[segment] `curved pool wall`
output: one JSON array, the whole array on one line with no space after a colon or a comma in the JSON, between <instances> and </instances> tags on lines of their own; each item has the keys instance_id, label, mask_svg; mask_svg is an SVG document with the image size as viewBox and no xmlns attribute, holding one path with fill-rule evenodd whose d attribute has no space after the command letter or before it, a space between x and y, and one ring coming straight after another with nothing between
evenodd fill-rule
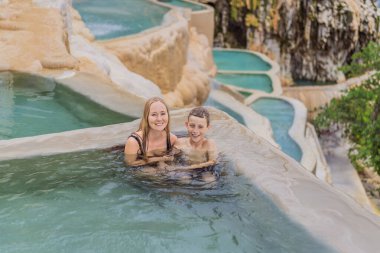
<instances>
[{"instance_id":1,"label":"curved pool wall","mask_svg":"<svg viewBox=\"0 0 380 253\"><path fill-rule=\"evenodd\" d=\"M214 48L213 51L214 60L216 64L219 71L231 71L235 72L242 71L267 71L271 70L272 66L268 62L264 60L256 53L244 50L230 49L227 50L225 49Z\"/></svg>"},{"instance_id":2,"label":"curved pool wall","mask_svg":"<svg viewBox=\"0 0 380 253\"><path fill-rule=\"evenodd\" d=\"M380 228L380 219L359 206L355 201L332 187L320 181L308 173L295 161L284 154L265 140L246 128L238 124L227 115L215 109L210 108L211 118L214 126L210 131L210 138L214 139L222 154L226 154L236 168L236 173L243 173L252 183L261 192L275 204L283 213L297 224L307 230L309 234L317 239L313 245L322 246L324 252L331 250L331 252L375 252L380 246L377 234ZM128 135L138 127L139 120L132 122L95 128L83 129L62 133L0 141L0 160L15 159L21 159L32 156L40 156L96 149L102 149L123 144ZM121 185L117 182L113 184L114 180L120 180L121 171L116 170L112 173L112 182L97 186L93 191L104 194L110 197L111 191L120 192ZM34 206L28 208L38 208L36 200L41 200L50 192L39 188L34 190L29 188L28 194L24 193L19 193L14 196L6 195L16 201L28 196L35 196ZM172 111L172 130L184 130L183 123L189 110ZM85 177L107 172L102 171L101 166L91 168L85 166L81 169L76 171ZM84 194L87 187L82 183L76 187L69 187L73 190L78 189ZM73 198L61 195L61 200L66 202ZM15 215L22 214L24 208L19 208ZM48 238L58 235L63 231L58 230ZM68 171L56 170L59 174L64 175ZM72 218L86 222L73 214ZM34 231L35 238L38 242L39 235ZM10 237L1 237L2 243ZM117 241L111 245L116 245L123 242ZM66 234L66 239L70 239L70 234ZM129 199L133 196L128 195L124 196ZM53 156L52 160L52 164L56 161ZM33 224L38 226L38 220ZM75 157L82 154L75 153ZM236 210L235 204L232 210ZM58 146L57 142L63 144ZM16 175L12 173L7 176Z\"/></svg>"},{"instance_id":3,"label":"curved pool wall","mask_svg":"<svg viewBox=\"0 0 380 253\"><path fill-rule=\"evenodd\" d=\"M280 145L283 151L298 161L309 171L315 175L317 159L311 148L309 141L306 137L307 111L306 107L302 103L297 100L282 96L278 96L262 94L256 94L247 98L245 102L248 105L258 113L262 112L264 117L267 114L272 124L275 139L281 140ZM281 105L285 106L287 109L281 112ZM282 119L289 111L294 112ZM256 103L261 101L262 105L255 106ZM280 104L280 108L276 109L276 104ZM289 138L283 135L288 133ZM282 128L286 126L287 130ZM275 107L273 109L271 103ZM277 133L279 137L276 137Z\"/></svg>"},{"instance_id":4,"label":"curved pool wall","mask_svg":"<svg viewBox=\"0 0 380 253\"><path fill-rule=\"evenodd\" d=\"M271 82L270 88L266 83L264 86L260 85L258 90L264 91L264 92L276 95L282 95L282 88L280 80L278 76L280 69L278 64L270 59L266 56L257 52L239 49L233 49L213 48L214 61L218 68L217 73L220 75L234 75L238 80L240 75L243 78L247 76L260 76L264 75L269 77ZM252 84L250 88L244 87L238 87L242 85L236 85L232 82L232 78L229 80L221 80L222 83L226 85L234 86L236 90L244 92L253 92L250 90L256 90L255 84ZM250 86L248 83L243 86Z\"/></svg>"},{"instance_id":5,"label":"curved pool wall","mask_svg":"<svg viewBox=\"0 0 380 253\"><path fill-rule=\"evenodd\" d=\"M205 104L207 106L211 106L228 114L236 120L241 124L245 126L260 136L264 138L269 142L276 147L280 147L273 138L273 134L271 125L270 121L266 118L257 113L253 110L244 104L236 100L230 93L223 91L223 89L213 89L210 93L209 97Z\"/></svg>"},{"instance_id":6,"label":"curved pool wall","mask_svg":"<svg viewBox=\"0 0 380 253\"><path fill-rule=\"evenodd\" d=\"M70 89L51 78L45 78L38 76L29 74L12 72L0 72L0 139L8 139L52 133L84 128L100 126L131 121L137 118L132 117L112 111L96 103L84 96Z\"/></svg>"},{"instance_id":7,"label":"curved pool wall","mask_svg":"<svg viewBox=\"0 0 380 253\"><path fill-rule=\"evenodd\" d=\"M226 85L234 86L238 91L244 91L253 93L256 89L266 93L273 93L273 88L272 84L273 82L271 76L267 74L254 74L244 73L246 74L238 73L218 73L215 78L217 81Z\"/></svg>"},{"instance_id":8,"label":"curved pool wall","mask_svg":"<svg viewBox=\"0 0 380 253\"><path fill-rule=\"evenodd\" d=\"M215 24L214 15L214 8L206 4L191 1L183 0L167 0L162 1L158 0L152 0L156 3L161 5L173 8L174 7L183 7L191 9L190 19L189 22L189 26L195 28L197 32L206 36L210 47L213 45L214 33L214 22Z\"/></svg>"},{"instance_id":9,"label":"curved pool wall","mask_svg":"<svg viewBox=\"0 0 380 253\"><path fill-rule=\"evenodd\" d=\"M192 11L199 11L207 9L203 4L200 4L196 2L183 0L156 0L161 4L163 4L168 5L173 7L186 8L191 10Z\"/></svg>"},{"instance_id":10,"label":"curved pool wall","mask_svg":"<svg viewBox=\"0 0 380 253\"><path fill-rule=\"evenodd\" d=\"M272 128L276 142L280 145L281 149L287 154L292 157L296 160L300 162L302 157L302 152L298 144L292 139L288 133L290 129L294 123L295 113L292 105L287 102L283 100L264 97L260 97L260 98L254 101L250 106L253 110L265 117L268 118L271 123Z\"/></svg>"}]
</instances>

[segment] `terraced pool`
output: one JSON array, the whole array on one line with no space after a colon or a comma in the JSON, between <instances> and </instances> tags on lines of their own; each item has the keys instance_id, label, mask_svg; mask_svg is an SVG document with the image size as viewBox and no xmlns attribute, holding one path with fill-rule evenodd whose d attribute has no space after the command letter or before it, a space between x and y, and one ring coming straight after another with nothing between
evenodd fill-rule
<instances>
[{"instance_id":1,"label":"terraced pool","mask_svg":"<svg viewBox=\"0 0 380 253\"><path fill-rule=\"evenodd\" d=\"M3 232L0 238L0 253L19 252L37 253L46 252L215 252L264 252L268 253L289 252L297 253L306 252L315 253L332 251L314 239L303 229L294 223L244 177L235 175L233 164L225 160L221 162L222 177L213 185L190 185L138 178L130 169L124 167L122 150L100 150L89 152L73 153L51 156L0 162L0 226Z\"/></svg>"},{"instance_id":2,"label":"terraced pool","mask_svg":"<svg viewBox=\"0 0 380 253\"><path fill-rule=\"evenodd\" d=\"M112 124L133 121L135 118L112 111L67 88L52 80L27 74L4 72L0 72L0 140L59 132L90 127L102 126Z\"/></svg>"},{"instance_id":3,"label":"terraced pool","mask_svg":"<svg viewBox=\"0 0 380 253\"><path fill-rule=\"evenodd\" d=\"M260 98L251 105L252 109L263 116L269 119L271 124L274 136L275 141L281 146L282 151L295 159L295 160L300 161L302 157L302 151L297 143L290 137L288 132L292 125L295 117L294 110L293 106L284 100L272 98Z\"/></svg>"},{"instance_id":4,"label":"terraced pool","mask_svg":"<svg viewBox=\"0 0 380 253\"><path fill-rule=\"evenodd\" d=\"M232 85L238 87L242 88L249 89L259 90L264 92L269 93L273 92L272 81L268 75L266 74L245 74L237 73L233 74L227 73L218 73L216 77L216 80L224 84Z\"/></svg>"},{"instance_id":5,"label":"terraced pool","mask_svg":"<svg viewBox=\"0 0 380 253\"><path fill-rule=\"evenodd\" d=\"M135 34L160 25L163 19L163 17L169 10L169 8L163 7L146 0L77 0L73 0L73 7L78 10L87 27L89 28L96 38L100 40L110 39Z\"/></svg>"},{"instance_id":6,"label":"terraced pool","mask_svg":"<svg viewBox=\"0 0 380 253\"><path fill-rule=\"evenodd\" d=\"M218 71L267 71L271 69L271 65L260 57L252 52L235 50L226 50L213 48L213 55L216 66L217 64Z\"/></svg>"}]
</instances>

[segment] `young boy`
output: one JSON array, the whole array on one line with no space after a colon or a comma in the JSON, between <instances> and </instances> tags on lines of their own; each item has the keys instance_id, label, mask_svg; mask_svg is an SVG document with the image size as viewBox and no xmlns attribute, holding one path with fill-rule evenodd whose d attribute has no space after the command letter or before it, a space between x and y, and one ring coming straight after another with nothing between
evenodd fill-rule
<instances>
[{"instance_id":1,"label":"young boy","mask_svg":"<svg viewBox=\"0 0 380 253\"><path fill-rule=\"evenodd\" d=\"M189 136L184 138L178 138L175 144L176 148L181 150L185 160L188 166L180 167L179 170L192 170L195 172L202 172L202 178L207 181L215 180L215 176L206 168L216 164L217 152L216 147L214 141L207 139L205 135L210 127L210 117L209 113L206 108L202 107L196 107L190 111L187 121L185 123Z\"/></svg>"}]
</instances>

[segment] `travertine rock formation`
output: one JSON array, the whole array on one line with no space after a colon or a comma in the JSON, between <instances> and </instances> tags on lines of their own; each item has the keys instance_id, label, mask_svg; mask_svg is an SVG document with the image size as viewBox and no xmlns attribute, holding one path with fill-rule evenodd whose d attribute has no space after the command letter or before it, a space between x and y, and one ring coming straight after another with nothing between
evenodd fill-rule
<instances>
[{"instance_id":1,"label":"travertine rock formation","mask_svg":"<svg viewBox=\"0 0 380 253\"><path fill-rule=\"evenodd\" d=\"M35 7L32 1L27 1L17 0L5 5L0 5L0 70L16 70L32 72L38 72L44 69L73 69L77 67L78 63L75 58L71 56L68 45L67 32L59 9Z\"/></svg>"},{"instance_id":2,"label":"travertine rock formation","mask_svg":"<svg viewBox=\"0 0 380 253\"><path fill-rule=\"evenodd\" d=\"M133 36L110 40L100 43L113 52L124 64L128 69L145 77L158 85L163 93L165 99L171 107L181 107L185 105L202 104L207 97L209 90L209 82L208 75L215 75L215 66L212 59L212 53L205 36L197 34L194 30L189 31L187 20L176 11L173 10L166 15L166 23L161 27L151 31Z\"/></svg>"},{"instance_id":3,"label":"travertine rock formation","mask_svg":"<svg viewBox=\"0 0 380 253\"><path fill-rule=\"evenodd\" d=\"M377 19L376 6L371 1L363 0L301 0L271 0L263 1L221 0L215 2L217 31L216 35L217 45L246 47L264 52L276 59L281 65L282 74L297 79L303 79L323 81L336 81L342 79L342 74L338 71L338 67L347 62L352 54L364 46L370 41L378 38L379 25Z\"/></svg>"},{"instance_id":4,"label":"travertine rock formation","mask_svg":"<svg viewBox=\"0 0 380 253\"><path fill-rule=\"evenodd\" d=\"M210 47L204 42L205 38L189 30L187 20L180 11L171 11L165 18L164 25L137 35L115 40L108 43L98 43L82 21L80 16L71 6L69 0L20 0L6 1L2 0L0 4L0 70L13 70L33 73L58 75L65 71L89 73L117 86L120 90L144 98L155 96L163 96L171 107L178 107L202 103L207 97L209 90L209 82L208 75L215 73Z\"/></svg>"}]
</instances>

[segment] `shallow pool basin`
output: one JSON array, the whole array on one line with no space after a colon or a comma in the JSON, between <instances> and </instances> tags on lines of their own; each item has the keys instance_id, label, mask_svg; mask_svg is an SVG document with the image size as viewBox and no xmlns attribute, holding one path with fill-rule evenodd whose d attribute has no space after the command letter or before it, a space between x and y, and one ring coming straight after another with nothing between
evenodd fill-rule
<instances>
[{"instance_id":1,"label":"shallow pool basin","mask_svg":"<svg viewBox=\"0 0 380 253\"><path fill-rule=\"evenodd\" d=\"M322 244L315 240L303 229L291 221L263 194L253 186L247 178L235 174L234 165L225 158L221 160L222 175L216 183L200 187L160 182L150 179L136 178L131 170L124 166L122 150L118 149L65 154L45 157L0 162L0 226L3 232L0 238L0 253L15 252L114 252L268 252L331 252Z\"/></svg>"},{"instance_id":2,"label":"shallow pool basin","mask_svg":"<svg viewBox=\"0 0 380 253\"><path fill-rule=\"evenodd\" d=\"M218 73L216 76L216 80L224 84L235 86L239 88L258 90L268 93L269 93L273 92L272 81L268 75L266 74L246 74L238 73L234 74L226 73Z\"/></svg>"},{"instance_id":3,"label":"shallow pool basin","mask_svg":"<svg viewBox=\"0 0 380 253\"><path fill-rule=\"evenodd\" d=\"M256 100L249 106L258 113L267 118L268 118L271 124L274 136L275 141L279 144L283 152L294 158L294 159L301 162L302 155L302 151L297 143L293 139L289 134L289 129L292 127L295 115L293 106L285 100L273 98L260 98Z\"/></svg>"},{"instance_id":4,"label":"shallow pool basin","mask_svg":"<svg viewBox=\"0 0 380 253\"><path fill-rule=\"evenodd\" d=\"M6 72L0 72L0 140L39 135L44 134L53 133L84 128L101 126L118 123L133 121L135 118L112 111L102 106L58 83L50 79L27 74Z\"/></svg>"},{"instance_id":5,"label":"shallow pool basin","mask_svg":"<svg viewBox=\"0 0 380 253\"><path fill-rule=\"evenodd\" d=\"M147 0L77 0L73 0L73 7L78 10L82 18L86 25L91 31L97 39L102 40L115 38L135 34L160 25L163 19L163 17L170 9L153 3Z\"/></svg>"},{"instance_id":6,"label":"shallow pool basin","mask_svg":"<svg viewBox=\"0 0 380 253\"><path fill-rule=\"evenodd\" d=\"M216 66L217 64L218 71L267 71L271 69L271 65L260 57L252 52L236 50L214 49L213 50L213 55Z\"/></svg>"}]
</instances>

